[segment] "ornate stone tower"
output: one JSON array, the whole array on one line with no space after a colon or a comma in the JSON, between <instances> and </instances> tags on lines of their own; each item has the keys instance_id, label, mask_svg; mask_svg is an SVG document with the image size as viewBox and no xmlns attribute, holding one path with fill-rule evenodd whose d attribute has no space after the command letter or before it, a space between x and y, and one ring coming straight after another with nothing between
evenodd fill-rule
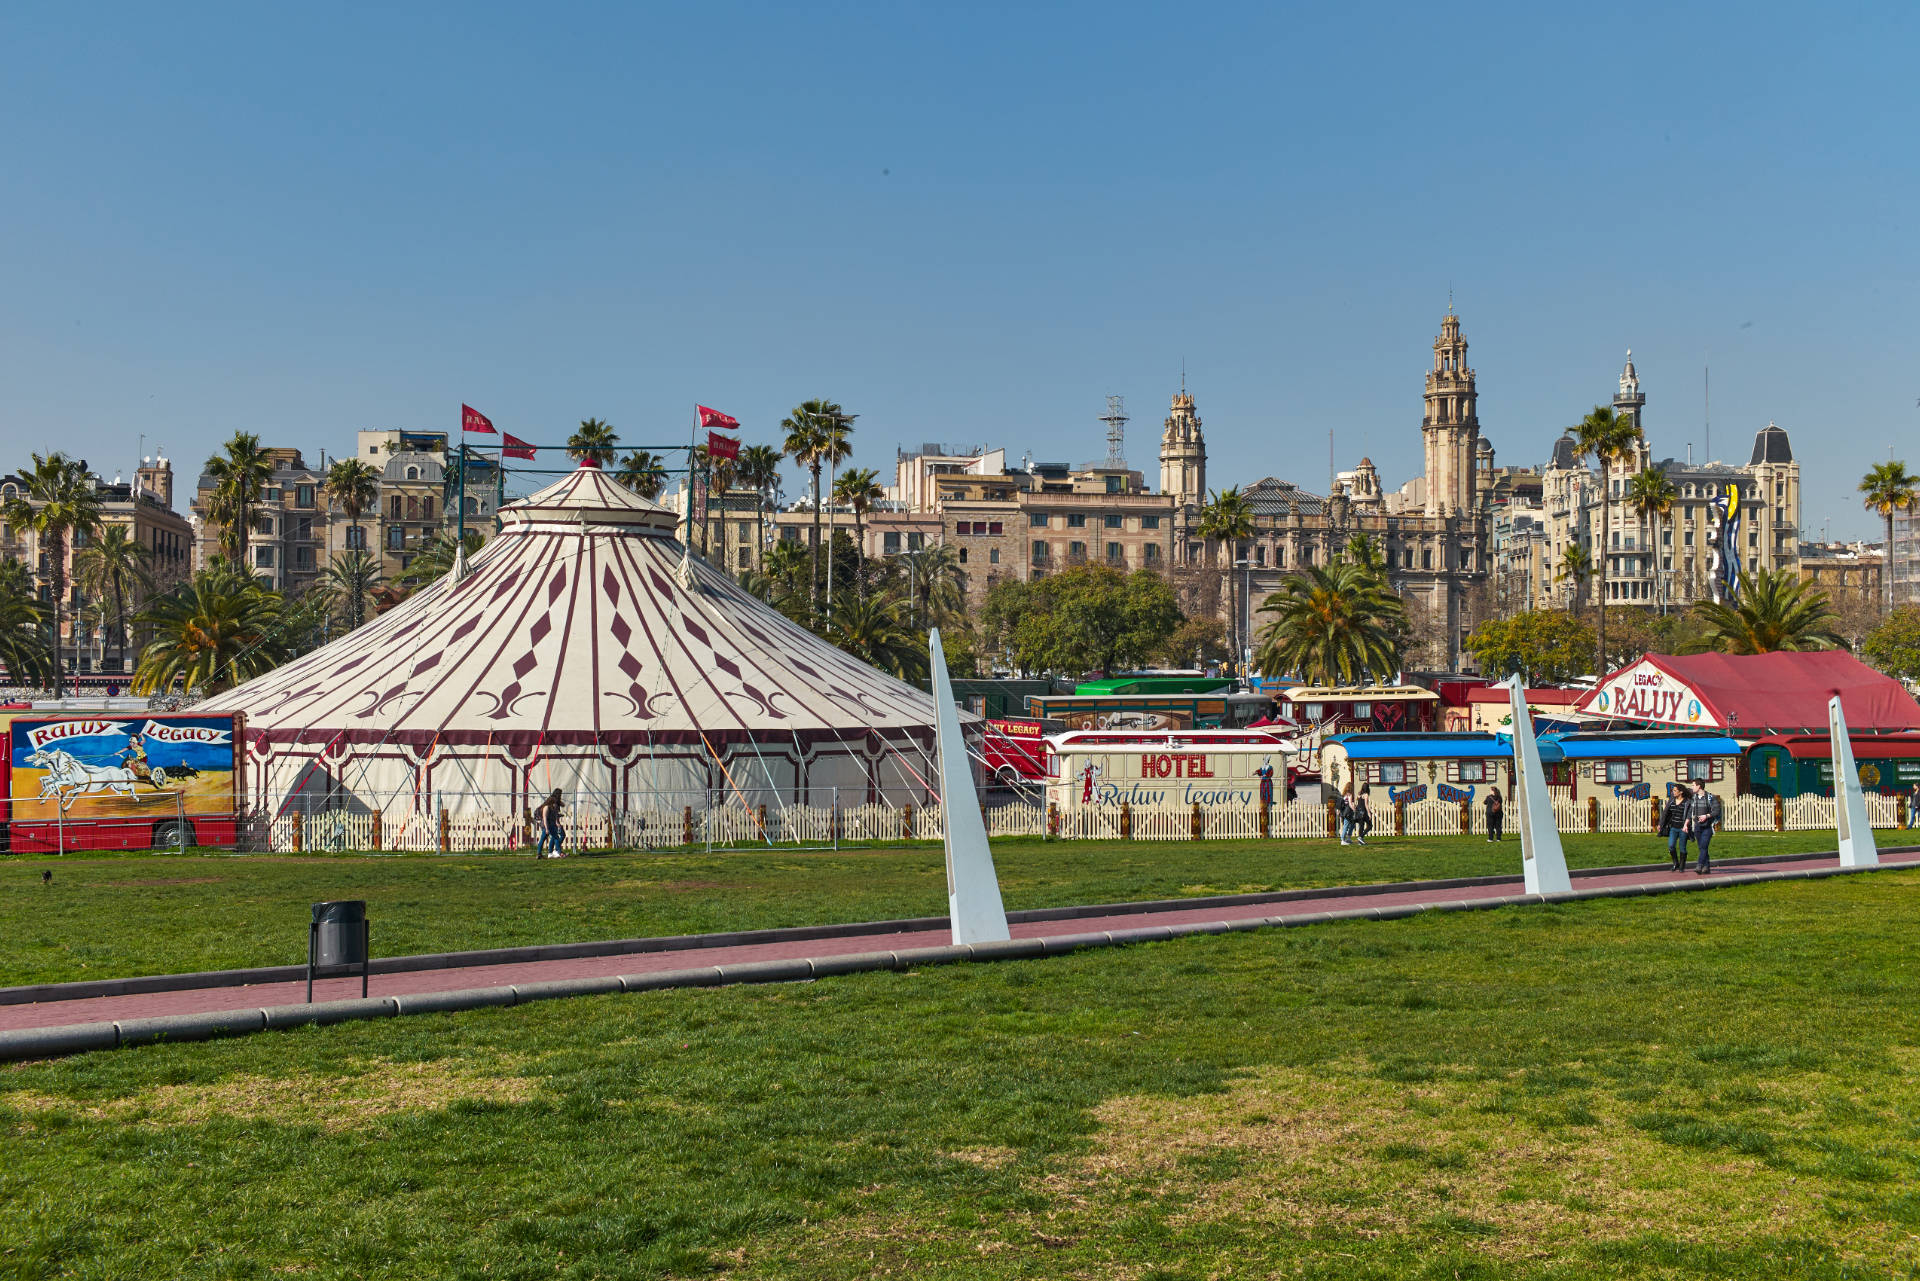
<instances>
[{"instance_id":1,"label":"ornate stone tower","mask_svg":"<svg viewBox=\"0 0 1920 1281\"><path fill-rule=\"evenodd\" d=\"M1426 515L1451 516L1471 512L1476 504L1474 469L1479 437L1475 375L1466 362L1467 342L1461 337L1459 320L1450 307L1434 345L1434 366L1426 376L1424 417L1422 427L1425 450Z\"/></svg>"},{"instance_id":2,"label":"ornate stone tower","mask_svg":"<svg viewBox=\"0 0 1920 1281\"><path fill-rule=\"evenodd\" d=\"M1197 506L1204 501L1206 456L1201 420L1196 412L1193 397L1183 389L1172 398L1170 414L1165 421L1160 456L1162 493L1175 496L1181 506L1191 503Z\"/></svg>"},{"instance_id":3,"label":"ornate stone tower","mask_svg":"<svg viewBox=\"0 0 1920 1281\"><path fill-rule=\"evenodd\" d=\"M1631 355L1631 349L1628 349L1625 364L1619 382L1619 389L1613 400L1613 408L1617 416L1630 417L1636 428L1644 429L1642 418L1646 397L1641 390Z\"/></svg>"}]
</instances>

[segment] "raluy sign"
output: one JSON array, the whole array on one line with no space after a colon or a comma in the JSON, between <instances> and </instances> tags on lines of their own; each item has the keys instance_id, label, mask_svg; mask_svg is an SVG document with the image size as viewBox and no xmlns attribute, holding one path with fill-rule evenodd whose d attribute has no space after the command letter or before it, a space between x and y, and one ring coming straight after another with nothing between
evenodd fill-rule
<instances>
[{"instance_id":1,"label":"raluy sign","mask_svg":"<svg viewBox=\"0 0 1920 1281\"><path fill-rule=\"evenodd\" d=\"M1695 728L1724 728L1705 704L1690 687L1644 658L1608 679L1581 704L1585 711L1613 718Z\"/></svg>"}]
</instances>

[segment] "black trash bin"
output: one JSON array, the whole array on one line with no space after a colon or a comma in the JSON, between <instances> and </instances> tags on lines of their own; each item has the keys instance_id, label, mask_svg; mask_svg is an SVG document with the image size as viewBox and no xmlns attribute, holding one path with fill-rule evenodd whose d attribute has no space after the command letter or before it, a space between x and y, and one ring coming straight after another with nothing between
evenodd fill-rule
<instances>
[{"instance_id":1,"label":"black trash bin","mask_svg":"<svg viewBox=\"0 0 1920 1281\"><path fill-rule=\"evenodd\" d=\"M363 899L316 903L312 905L307 974L307 1000L311 1002L314 976L328 977L340 974L351 974L356 966L362 978L362 997L367 996L370 955L370 928Z\"/></svg>"}]
</instances>

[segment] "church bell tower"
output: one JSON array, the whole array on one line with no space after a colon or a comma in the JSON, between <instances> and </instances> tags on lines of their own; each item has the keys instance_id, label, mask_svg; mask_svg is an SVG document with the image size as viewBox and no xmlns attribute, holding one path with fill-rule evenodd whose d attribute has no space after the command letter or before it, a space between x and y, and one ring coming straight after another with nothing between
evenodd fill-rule
<instances>
[{"instance_id":1,"label":"church bell tower","mask_svg":"<svg viewBox=\"0 0 1920 1281\"><path fill-rule=\"evenodd\" d=\"M1425 515L1444 517L1470 513L1475 507L1474 467L1479 438L1475 376L1466 359L1468 344L1461 335L1459 320L1450 307L1434 345L1434 363L1425 380L1425 409L1422 427L1425 455Z\"/></svg>"}]
</instances>

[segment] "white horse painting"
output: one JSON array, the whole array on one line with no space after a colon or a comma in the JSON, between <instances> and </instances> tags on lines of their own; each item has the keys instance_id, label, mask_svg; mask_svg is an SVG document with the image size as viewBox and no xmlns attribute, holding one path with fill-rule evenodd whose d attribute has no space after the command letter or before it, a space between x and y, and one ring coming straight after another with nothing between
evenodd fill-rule
<instances>
[{"instance_id":1,"label":"white horse painting","mask_svg":"<svg viewBox=\"0 0 1920 1281\"><path fill-rule=\"evenodd\" d=\"M137 784L142 781L129 769L120 765L104 766L83 764L64 749L44 749L27 756L25 764L48 770L41 784L41 798L57 797L62 813L69 811L75 797L92 794L116 794L132 798ZM154 768L148 783L157 791L165 787L167 779L164 769Z\"/></svg>"}]
</instances>

